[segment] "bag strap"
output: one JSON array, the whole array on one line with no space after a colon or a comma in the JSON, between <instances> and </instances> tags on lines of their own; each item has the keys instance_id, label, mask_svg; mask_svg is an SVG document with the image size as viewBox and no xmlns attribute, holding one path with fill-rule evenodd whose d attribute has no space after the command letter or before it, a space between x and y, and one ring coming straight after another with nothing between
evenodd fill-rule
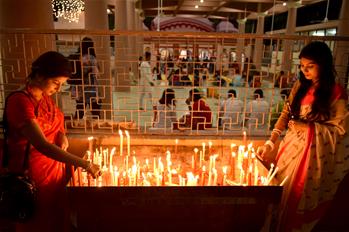
<instances>
[{"instance_id":1,"label":"bag strap","mask_svg":"<svg viewBox=\"0 0 349 232\"><path fill-rule=\"evenodd\" d=\"M2 167L6 168L8 165L9 159L8 146L7 142L8 136L8 132L9 130L7 117L6 112L8 101L9 98L13 95L17 93L21 93L27 96L30 100L32 102L31 98L29 94L23 90L18 90L20 91L16 91L12 92L6 97L4 110L3 113L3 129L4 135L3 154ZM26 171L29 167L29 156L31 145L29 141L28 140L25 151L25 155L23 165L23 170ZM37 107L34 106L34 112L36 117L38 117L38 111Z\"/></svg>"}]
</instances>

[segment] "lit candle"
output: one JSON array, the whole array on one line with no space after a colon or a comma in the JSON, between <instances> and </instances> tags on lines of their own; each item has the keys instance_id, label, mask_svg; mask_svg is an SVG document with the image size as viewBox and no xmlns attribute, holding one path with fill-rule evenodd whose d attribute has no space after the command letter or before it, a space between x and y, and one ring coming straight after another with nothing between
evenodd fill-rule
<instances>
[{"instance_id":1,"label":"lit candle","mask_svg":"<svg viewBox=\"0 0 349 232\"><path fill-rule=\"evenodd\" d=\"M218 173L217 175L217 171L215 168L212 170L213 176L213 181L212 185L215 186L217 185L217 179Z\"/></svg>"},{"instance_id":2,"label":"lit candle","mask_svg":"<svg viewBox=\"0 0 349 232\"><path fill-rule=\"evenodd\" d=\"M236 165L235 162L236 158L236 154L237 153L233 152L231 154L231 159L230 170L230 174L233 181L235 180L235 169Z\"/></svg>"},{"instance_id":3,"label":"lit candle","mask_svg":"<svg viewBox=\"0 0 349 232\"><path fill-rule=\"evenodd\" d=\"M204 186L205 184L206 171L206 167L204 166L202 167L201 180L201 185Z\"/></svg>"},{"instance_id":4,"label":"lit candle","mask_svg":"<svg viewBox=\"0 0 349 232\"><path fill-rule=\"evenodd\" d=\"M175 155L174 153L175 157L176 159L177 157L177 152L179 140L177 139L175 139Z\"/></svg>"},{"instance_id":5,"label":"lit candle","mask_svg":"<svg viewBox=\"0 0 349 232\"><path fill-rule=\"evenodd\" d=\"M116 149L117 148L113 147L110 153L109 159L110 158L109 162L109 166L110 170L113 170L113 157Z\"/></svg>"},{"instance_id":6,"label":"lit candle","mask_svg":"<svg viewBox=\"0 0 349 232\"><path fill-rule=\"evenodd\" d=\"M202 167L203 155L201 150L199 153L199 167L201 168Z\"/></svg>"},{"instance_id":7,"label":"lit candle","mask_svg":"<svg viewBox=\"0 0 349 232\"><path fill-rule=\"evenodd\" d=\"M191 167L193 170L194 173L195 169L195 155L192 155L191 165L192 163Z\"/></svg>"},{"instance_id":8,"label":"lit candle","mask_svg":"<svg viewBox=\"0 0 349 232\"><path fill-rule=\"evenodd\" d=\"M124 155L123 154L123 135L121 130L119 130L120 142L120 156Z\"/></svg>"},{"instance_id":9,"label":"lit candle","mask_svg":"<svg viewBox=\"0 0 349 232\"><path fill-rule=\"evenodd\" d=\"M114 186L118 186L118 182L119 174L117 167L115 167L114 170Z\"/></svg>"},{"instance_id":10,"label":"lit candle","mask_svg":"<svg viewBox=\"0 0 349 232\"><path fill-rule=\"evenodd\" d=\"M208 179L207 186L210 186L211 185L212 177L212 172L210 169L209 172Z\"/></svg>"},{"instance_id":11,"label":"lit candle","mask_svg":"<svg viewBox=\"0 0 349 232\"><path fill-rule=\"evenodd\" d=\"M212 150L212 141L210 141L208 142L209 150L209 154L208 155L210 156L212 152L211 148Z\"/></svg>"},{"instance_id":12,"label":"lit candle","mask_svg":"<svg viewBox=\"0 0 349 232\"><path fill-rule=\"evenodd\" d=\"M273 172L270 176L269 179L267 179L266 185L269 185L272 180L278 171L278 167L276 167Z\"/></svg>"},{"instance_id":13,"label":"lit candle","mask_svg":"<svg viewBox=\"0 0 349 232\"><path fill-rule=\"evenodd\" d=\"M202 147L203 159L206 159L205 152L205 147L206 145L204 141L202 144Z\"/></svg>"},{"instance_id":14,"label":"lit candle","mask_svg":"<svg viewBox=\"0 0 349 232\"><path fill-rule=\"evenodd\" d=\"M130 156L130 136L128 131L126 130L125 129L125 133L127 140L127 155Z\"/></svg>"},{"instance_id":15,"label":"lit candle","mask_svg":"<svg viewBox=\"0 0 349 232\"><path fill-rule=\"evenodd\" d=\"M226 184L227 170L227 166L224 166L222 169L223 172L222 185L223 186L227 185Z\"/></svg>"},{"instance_id":16,"label":"lit candle","mask_svg":"<svg viewBox=\"0 0 349 232\"><path fill-rule=\"evenodd\" d=\"M88 137L89 147L89 151L91 156L92 155L93 157L94 149L94 137L92 136L90 137Z\"/></svg>"},{"instance_id":17,"label":"lit candle","mask_svg":"<svg viewBox=\"0 0 349 232\"><path fill-rule=\"evenodd\" d=\"M246 131L243 131L243 145L246 146L247 146L247 135Z\"/></svg>"}]
</instances>

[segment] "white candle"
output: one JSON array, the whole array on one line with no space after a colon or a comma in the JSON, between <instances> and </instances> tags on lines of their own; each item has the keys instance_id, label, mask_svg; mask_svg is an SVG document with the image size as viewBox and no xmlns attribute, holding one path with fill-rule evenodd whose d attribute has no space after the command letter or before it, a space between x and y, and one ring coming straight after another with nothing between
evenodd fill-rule
<instances>
[{"instance_id":1,"label":"white candle","mask_svg":"<svg viewBox=\"0 0 349 232\"><path fill-rule=\"evenodd\" d=\"M246 146L247 146L247 135L246 131L243 131L243 145Z\"/></svg>"},{"instance_id":2,"label":"white candle","mask_svg":"<svg viewBox=\"0 0 349 232\"><path fill-rule=\"evenodd\" d=\"M94 137L92 136L90 137L88 137L89 147L90 156L91 154L93 158L94 149L93 144L94 146Z\"/></svg>"},{"instance_id":3,"label":"white candle","mask_svg":"<svg viewBox=\"0 0 349 232\"><path fill-rule=\"evenodd\" d=\"M224 166L222 169L223 172L222 185L223 186L227 185L226 184L227 170L227 166Z\"/></svg>"},{"instance_id":4,"label":"white candle","mask_svg":"<svg viewBox=\"0 0 349 232\"><path fill-rule=\"evenodd\" d=\"M109 164L110 170L113 170L113 156L115 152L116 149L117 148L113 147L110 153L109 159L110 157Z\"/></svg>"},{"instance_id":5,"label":"white candle","mask_svg":"<svg viewBox=\"0 0 349 232\"><path fill-rule=\"evenodd\" d=\"M123 135L121 130L119 130L120 144L120 156L124 155L123 154Z\"/></svg>"},{"instance_id":6,"label":"white candle","mask_svg":"<svg viewBox=\"0 0 349 232\"><path fill-rule=\"evenodd\" d=\"M179 140L177 139L175 139L175 154L174 154L177 159L177 152Z\"/></svg>"},{"instance_id":7,"label":"white candle","mask_svg":"<svg viewBox=\"0 0 349 232\"><path fill-rule=\"evenodd\" d=\"M211 151L212 145L212 141L210 141L208 142L209 150L209 155L211 155L212 149Z\"/></svg>"},{"instance_id":8,"label":"white candle","mask_svg":"<svg viewBox=\"0 0 349 232\"><path fill-rule=\"evenodd\" d=\"M130 156L130 136L128 131L126 130L125 129L125 133L127 140L127 155Z\"/></svg>"},{"instance_id":9,"label":"white candle","mask_svg":"<svg viewBox=\"0 0 349 232\"><path fill-rule=\"evenodd\" d=\"M206 145L203 141L202 146L203 159L205 159L205 147Z\"/></svg>"},{"instance_id":10,"label":"white candle","mask_svg":"<svg viewBox=\"0 0 349 232\"><path fill-rule=\"evenodd\" d=\"M217 178L218 174L217 176L217 171L215 168L212 170L213 176L213 184L211 185L216 186L217 184Z\"/></svg>"}]
</instances>

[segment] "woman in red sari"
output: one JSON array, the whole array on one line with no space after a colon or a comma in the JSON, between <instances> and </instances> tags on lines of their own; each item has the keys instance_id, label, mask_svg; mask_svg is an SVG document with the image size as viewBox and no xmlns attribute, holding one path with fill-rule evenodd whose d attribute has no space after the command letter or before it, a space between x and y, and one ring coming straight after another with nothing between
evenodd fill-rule
<instances>
[{"instance_id":1,"label":"woman in red sari","mask_svg":"<svg viewBox=\"0 0 349 232\"><path fill-rule=\"evenodd\" d=\"M100 170L98 166L67 152L68 142L64 129L64 117L62 113L55 104L51 96L59 91L62 84L70 77L70 65L67 59L59 53L55 52L46 52L39 57L32 64L31 72L28 77L27 83L22 90L12 94L8 98L6 106L6 113L8 128L8 135L7 142L9 158L8 167L11 172L23 172L23 162L25 153L25 149L28 142L32 145L29 154L29 166L28 173L37 186L38 190L38 200L35 214L28 222L16 225L16 231L62 231L64 212L63 202L64 190L68 178L65 169L67 164L84 168L95 177L100 174Z\"/></svg>"},{"instance_id":2,"label":"woman in red sari","mask_svg":"<svg viewBox=\"0 0 349 232\"><path fill-rule=\"evenodd\" d=\"M324 43L318 41L310 43L303 48L299 56L300 60L300 79L296 82L280 117L275 125L270 138L259 150L261 157L268 161L275 161L279 170L277 177L280 182L287 178L284 188L283 197L280 209L279 231L311 231L316 224L326 211L331 202L339 184L349 171L348 138L347 134L348 128L347 96L343 88L335 82L335 72L333 66L333 59L330 48ZM276 157L270 157L278 136L288 127L287 132L280 144Z\"/></svg>"}]
</instances>

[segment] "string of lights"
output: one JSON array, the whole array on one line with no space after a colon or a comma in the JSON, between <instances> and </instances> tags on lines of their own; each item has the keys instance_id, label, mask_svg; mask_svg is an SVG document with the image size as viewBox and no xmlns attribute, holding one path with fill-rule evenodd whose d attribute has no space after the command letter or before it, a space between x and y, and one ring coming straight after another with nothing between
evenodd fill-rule
<instances>
[{"instance_id":1,"label":"string of lights","mask_svg":"<svg viewBox=\"0 0 349 232\"><path fill-rule=\"evenodd\" d=\"M52 4L53 14L58 18L62 18L70 22L76 22L76 24L79 20L79 17L82 12L84 9L85 5L84 1L80 0L52 0Z\"/></svg>"}]
</instances>

